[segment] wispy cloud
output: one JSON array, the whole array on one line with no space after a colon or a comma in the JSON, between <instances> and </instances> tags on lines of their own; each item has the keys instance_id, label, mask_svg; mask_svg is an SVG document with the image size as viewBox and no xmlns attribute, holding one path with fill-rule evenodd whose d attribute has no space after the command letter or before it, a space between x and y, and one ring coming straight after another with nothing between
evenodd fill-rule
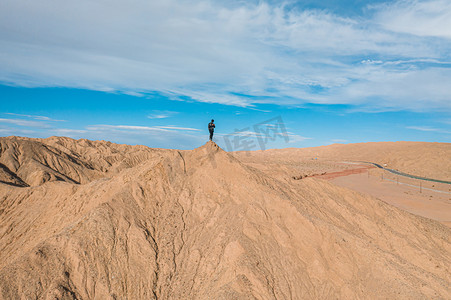
<instances>
[{"instance_id":1,"label":"wispy cloud","mask_svg":"<svg viewBox=\"0 0 451 300\"><path fill-rule=\"evenodd\" d=\"M152 119L161 119L168 118L174 116L178 114L178 112L172 111L161 111L155 110L157 111L154 111L150 114L147 117L147 118Z\"/></svg>"},{"instance_id":2,"label":"wispy cloud","mask_svg":"<svg viewBox=\"0 0 451 300\"><path fill-rule=\"evenodd\" d=\"M270 1L241 1L230 3L226 1L198 0L177 1L173 0L138 0L127 4L122 1L94 2L86 0L63 2L56 5L50 0L34 1L17 0L4 2L0 11L0 82L24 86L58 86L84 88L142 96L155 91L177 100L189 100L249 107L264 103L295 105L306 103L333 104L346 104L383 110L451 110L450 91L451 67L447 62L451 62L451 3L446 0L415 1L407 0L388 2L383 5L372 6L365 17L346 17L319 10L302 10L286 2Z\"/></svg>"},{"instance_id":3,"label":"wispy cloud","mask_svg":"<svg viewBox=\"0 0 451 300\"><path fill-rule=\"evenodd\" d=\"M405 128L410 129L421 131L425 131L429 132L434 131L439 131L438 129L430 127L420 126L408 126Z\"/></svg>"},{"instance_id":4,"label":"wispy cloud","mask_svg":"<svg viewBox=\"0 0 451 300\"><path fill-rule=\"evenodd\" d=\"M350 142L348 140L344 139L332 139L331 141L334 143L345 143Z\"/></svg>"},{"instance_id":5,"label":"wispy cloud","mask_svg":"<svg viewBox=\"0 0 451 300\"><path fill-rule=\"evenodd\" d=\"M443 129L426 126L408 126L405 128L409 129L421 131L428 132L433 132L444 133L451 134L451 131L448 131Z\"/></svg>"},{"instance_id":6,"label":"wispy cloud","mask_svg":"<svg viewBox=\"0 0 451 300\"><path fill-rule=\"evenodd\" d=\"M186 127L180 127L171 125L163 126L145 126L123 125L90 125L85 128L88 130L98 131L99 130L105 130L105 129L109 130L113 129L114 130L118 130L141 131L148 131L158 132L181 131L201 131L198 129Z\"/></svg>"},{"instance_id":7,"label":"wispy cloud","mask_svg":"<svg viewBox=\"0 0 451 300\"><path fill-rule=\"evenodd\" d=\"M238 129L233 132L225 134L216 134L216 136L228 138L233 137L241 137L246 138L248 137L257 138L265 136L261 133L258 133L254 131L248 130L238 130Z\"/></svg>"},{"instance_id":8,"label":"wispy cloud","mask_svg":"<svg viewBox=\"0 0 451 300\"><path fill-rule=\"evenodd\" d=\"M33 115L22 114L10 113L6 113L4 114L16 116L29 118L37 120L45 121L60 122L61 122L66 120L61 120L53 119L49 117L45 116Z\"/></svg>"},{"instance_id":9,"label":"wispy cloud","mask_svg":"<svg viewBox=\"0 0 451 300\"><path fill-rule=\"evenodd\" d=\"M76 135L84 134L88 132L87 130L79 129L73 129L61 128L57 128L52 130L57 135L67 136L70 137Z\"/></svg>"},{"instance_id":10,"label":"wispy cloud","mask_svg":"<svg viewBox=\"0 0 451 300\"><path fill-rule=\"evenodd\" d=\"M24 128L16 128L4 127L0 127L0 134L3 136L21 136L34 137L38 137L37 133L35 130Z\"/></svg>"},{"instance_id":11,"label":"wispy cloud","mask_svg":"<svg viewBox=\"0 0 451 300\"><path fill-rule=\"evenodd\" d=\"M216 134L215 136L219 138L224 140L225 144L229 151L251 150L255 150L263 144L265 147L270 147L275 144L279 145L283 145L289 143L297 143L312 139L313 138L306 137L296 134L292 132L285 132L277 131L270 134L252 131L253 130L236 130L233 132L226 134ZM274 124L264 124L267 126L272 127Z\"/></svg>"},{"instance_id":12,"label":"wispy cloud","mask_svg":"<svg viewBox=\"0 0 451 300\"><path fill-rule=\"evenodd\" d=\"M388 2L385 4L374 6L377 11L375 19L380 25L389 30L421 36L426 36L451 38L451 2L447 0L432 0L426 1L408 0L398 1L392 3Z\"/></svg>"},{"instance_id":13,"label":"wispy cloud","mask_svg":"<svg viewBox=\"0 0 451 300\"><path fill-rule=\"evenodd\" d=\"M168 125L166 126L154 126L155 128L164 129L173 130L190 131L201 131L200 129L185 127L180 127L172 125Z\"/></svg>"},{"instance_id":14,"label":"wispy cloud","mask_svg":"<svg viewBox=\"0 0 451 300\"><path fill-rule=\"evenodd\" d=\"M47 123L35 121L26 120L18 119L10 119L0 118L0 123L6 123L15 125L20 126L32 127L37 128L48 128L50 127Z\"/></svg>"},{"instance_id":15,"label":"wispy cloud","mask_svg":"<svg viewBox=\"0 0 451 300\"><path fill-rule=\"evenodd\" d=\"M122 91L123 94L136 97L144 97L145 95L146 94L138 92L132 91Z\"/></svg>"},{"instance_id":16,"label":"wispy cloud","mask_svg":"<svg viewBox=\"0 0 451 300\"><path fill-rule=\"evenodd\" d=\"M81 133L84 138L99 139L105 139L105 137L112 141L131 144L146 144L152 147L160 147L167 148L170 144L172 148L182 148L198 146L208 139L206 134L199 134L198 129L193 128L168 125L164 126L146 126L124 125L112 125L103 124L99 125L91 125L84 128L85 132Z\"/></svg>"},{"instance_id":17,"label":"wispy cloud","mask_svg":"<svg viewBox=\"0 0 451 300\"><path fill-rule=\"evenodd\" d=\"M294 133L288 132L286 136L288 137L289 141L289 143L295 143L302 142L307 140L311 140L313 138L307 137L305 137Z\"/></svg>"}]
</instances>

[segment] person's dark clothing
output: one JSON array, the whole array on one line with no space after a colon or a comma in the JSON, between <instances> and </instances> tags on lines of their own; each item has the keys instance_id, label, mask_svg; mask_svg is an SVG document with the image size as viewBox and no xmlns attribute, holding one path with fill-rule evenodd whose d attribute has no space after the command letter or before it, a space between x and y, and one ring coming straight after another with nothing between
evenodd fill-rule
<instances>
[{"instance_id":1,"label":"person's dark clothing","mask_svg":"<svg viewBox=\"0 0 451 300\"><path fill-rule=\"evenodd\" d=\"M215 125L213 122L210 122L208 125L209 132L210 134L210 139L209 137L210 141L211 141L213 137Z\"/></svg>"}]
</instances>

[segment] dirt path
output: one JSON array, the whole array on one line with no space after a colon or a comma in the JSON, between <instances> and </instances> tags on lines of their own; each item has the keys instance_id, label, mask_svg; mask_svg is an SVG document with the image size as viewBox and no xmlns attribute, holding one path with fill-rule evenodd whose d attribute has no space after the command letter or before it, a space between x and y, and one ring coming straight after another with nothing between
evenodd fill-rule
<instances>
[{"instance_id":1,"label":"dirt path","mask_svg":"<svg viewBox=\"0 0 451 300\"><path fill-rule=\"evenodd\" d=\"M324 174L320 174L311 176L312 177L316 177L328 180L331 180L338 177L346 176L354 174L360 174L365 173L369 170L367 169L371 169L376 168L373 166L359 165L359 167L354 169L349 169L341 171L332 172Z\"/></svg>"}]
</instances>

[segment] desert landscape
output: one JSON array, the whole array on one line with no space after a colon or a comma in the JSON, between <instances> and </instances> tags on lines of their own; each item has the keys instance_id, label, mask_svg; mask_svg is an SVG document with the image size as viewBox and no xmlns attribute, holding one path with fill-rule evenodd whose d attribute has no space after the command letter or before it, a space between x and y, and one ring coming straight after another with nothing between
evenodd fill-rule
<instances>
[{"instance_id":1,"label":"desert landscape","mask_svg":"<svg viewBox=\"0 0 451 300\"><path fill-rule=\"evenodd\" d=\"M377 0L315 1L309 0L259 1L174 0L98 1L12 0L0 4L0 300L117 300L368 299L451 299L451 27L451 0Z\"/></svg>"},{"instance_id":2,"label":"desert landscape","mask_svg":"<svg viewBox=\"0 0 451 300\"><path fill-rule=\"evenodd\" d=\"M268 175L277 176L281 179L290 178L297 180L310 177L325 179L337 185L370 195L409 212L439 221L451 227L451 151L450 143L400 142L378 142L380 143L340 144L308 148L298 148L276 149L261 151L238 152L234 153L241 161L262 171L267 170ZM388 170L399 171L406 177ZM375 166L385 167L387 171ZM426 179L420 181L417 177Z\"/></svg>"},{"instance_id":3,"label":"desert landscape","mask_svg":"<svg viewBox=\"0 0 451 300\"><path fill-rule=\"evenodd\" d=\"M451 299L450 193L445 184L418 191L416 184L402 185L379 178L383 171L361 161L380 164L409 174L447 181L451 180L451 145L444 143L372 143L228 153L211 141L193 150L170 150L61 137L42 139L3 137L0 141L0 299L358 299Z\"/></svg>"}]
</instances>

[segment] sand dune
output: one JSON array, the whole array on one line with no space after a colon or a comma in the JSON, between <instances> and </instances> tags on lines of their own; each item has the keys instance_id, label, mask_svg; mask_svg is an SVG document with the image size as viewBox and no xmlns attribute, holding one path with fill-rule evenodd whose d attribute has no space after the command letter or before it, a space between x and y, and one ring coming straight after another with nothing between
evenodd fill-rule
<instances>
[{"instance_id":1,"label":"sand dune","mask_svg":"<svg viewBox=\"0 0 451 300\"><path fill-rule=\"evenodd\" d=\"M241 160L252 163L263 164L272 163L276 165L290 165L302 163L307 170L309 165L313 167L318 164L311 159L318 158L323 164L319 167L320 171L328 167L323 163L327 162L331 165L330 171L341 167L333 163L341 161L367 161L385 165L389 168L398 170L409 174L443 180L451 181L451 144L447 143L403 142L379 142L375 143L339 144L308 148L297 148L273 149L264 151L238 152L234 154Z\"/></svg>"},{"instance_id":2,"label":"sand dune","mask_svg":"<svg viewBox=\"0 0 451 300\"><path fill-rule=\"evenodd\" d=\"M167 150L63 138L42 139L0 138L2 173L0 188L0 299L262 299L395 298L399 299L450 298L451 258L450 229L437 222L412 215L377 200L314 178L303 180L284 180L267 170L260 170L225 152L212 142L191 151Z\"/></svg>"}]
</instances>

